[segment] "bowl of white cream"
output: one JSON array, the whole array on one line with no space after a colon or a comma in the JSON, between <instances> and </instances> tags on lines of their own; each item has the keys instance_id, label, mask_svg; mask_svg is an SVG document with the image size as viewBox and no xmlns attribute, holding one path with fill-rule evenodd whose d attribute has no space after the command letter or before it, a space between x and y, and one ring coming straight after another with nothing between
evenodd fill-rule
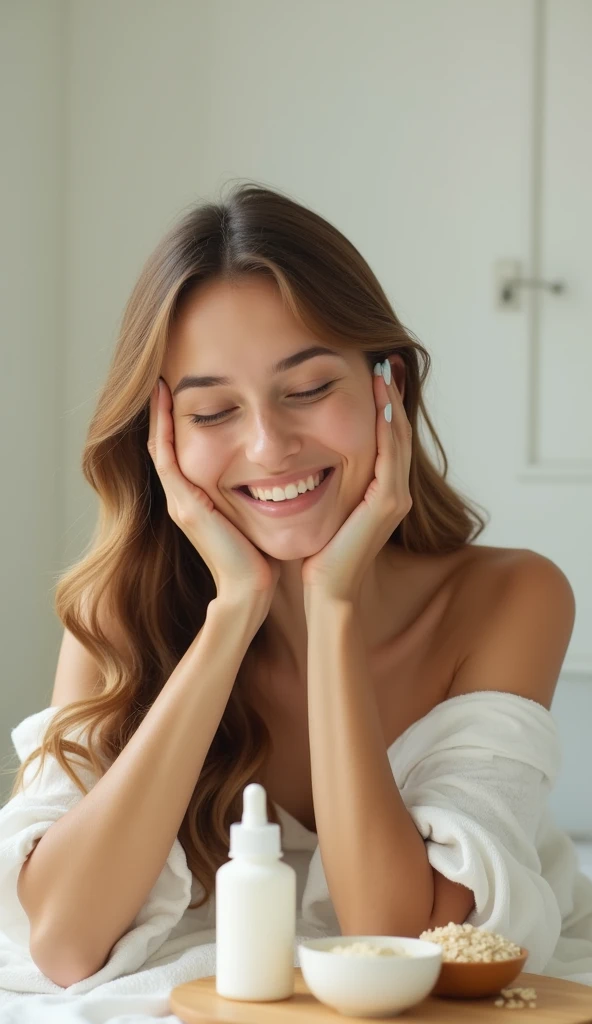
<instances>
[{"instance_id":1,"label":"bowl of white cream","mask_svg":"<svg viewBox=\"0 0 592 1024\"><path fill-rule=\"evenodd\" d=\"M443 950L434 943L406 937L390 936L340 936L301 941L298 945L299 960L303 978L311 993L320 1001L347 1016L377 1017L392 1016L422 1001L434 987L440 974Z\"/></svg>"}]
</instances>

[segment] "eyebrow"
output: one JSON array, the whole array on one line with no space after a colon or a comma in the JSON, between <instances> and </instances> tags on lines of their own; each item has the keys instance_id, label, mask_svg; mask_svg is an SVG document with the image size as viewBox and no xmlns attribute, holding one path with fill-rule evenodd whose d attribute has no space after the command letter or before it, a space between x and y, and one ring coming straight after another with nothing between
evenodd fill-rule
<instances>
[{"instance_id":1,"label":"eyebrow","mask_svg":"<svg viewBox=\"0 0 592 1024\"><path fill-rule=\"evenodd\" d=\"M340 359L344 358L337 352L322 345L316 345L300 351L280 360L272 365L272 375L284 372L312 358L322 355L330 355ZM233 383L232 378L224 376L204 376L184 375L173 391L173 398L182 391L189 388L210 387L220 385L229 385Z\"/></svg>"}]
</instances>

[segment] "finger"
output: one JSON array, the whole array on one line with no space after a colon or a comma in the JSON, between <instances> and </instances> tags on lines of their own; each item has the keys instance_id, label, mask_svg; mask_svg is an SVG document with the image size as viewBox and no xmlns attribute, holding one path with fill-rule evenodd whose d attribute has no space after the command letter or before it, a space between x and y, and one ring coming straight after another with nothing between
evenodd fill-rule
<instances>
[{"instance_id":1,"label":"finger","mask_svg":"<svg viewBox=\"0 0 592 1024\"><path fill-rule=\"evenodd\" d=\"M412 455L412 429L406 414L401 394L394 380L388 385L384 385L392 406L392 423L385 424L389 432L384 444L387 452L390 443L390 460L387 456L388 468L386 472L392 471L393 475L389 477L388 484L391 488L391 492L406 497L400 499L406 502L410 499L409 488L409 473ZM391 458L394 451L396 458Z\"/></svg>"},{"instance_id":2,"label":"finger","mask_svg":"<svg viewBox=\"0 0 592 1024\"><path fill-rule=\"evenodd\" d=\"M184 530L185 525L193 521L195 508L204 507L209 514L215 509L214 502L204 490L187 479L184 475L177 461L174 443L174 422L171 414L172 398L169 388L163 378L159 378L160 386L151 394L152 436L147 443L164 491L168 512L172 519Z\"/></svg>"},{"instance_id":3,"label":"finger","mask_svg":"<svg viewBox=\"0 0 592 1024\"><path fill-rule=\"evenodd\" d=\"M174 445L174 426L171 411L172 400L169 388L164 380L160 378L161 383L159 393L155 400L154 434L151 453L169 503L172 497L177 504L177 508L181 507L187 495L187 489L184 478L178 465Z\"/></svg>"},{"instance_id":4,"label":"finger","mask_svg":"<svg viewBox=\"0 0 592 1024\"><path fill-rule=\"evenodd\" d=\"M159 424L159 416L160 394L159 379L151 393L150 399L149 422L149 432L147 445L154 462L156 463L157 449L157 443Z\"/></svg>"},{"instance_id":5,"label":"finger","mask_svg":"<svg viewBox=\"0 0 592 1024\"><path fill-rule=\"evenodd\" d=\"M407 416L401 394L393 377L390 383L385 385L385 390L392 407L392 427L394 432L403 440L410 440L412 435L412 429Z\"/></svg>"},{"instance_id":6,"label":"finger","mask_svg":"<svg viewBox=\"0 0 592 1024\"><path fill-rule=\"evenodd\" d=\"M157 468L162 476L175 477L175 469L179 472L174 445L174 426L171 411L172 398L166 383L161 377L160 391L157 403L156 450Z\"/></svg>"},{"instance_id":7,"label":"finger","mask_svg":"<svg viewBox=\"0 0 592 1024\"><path fill-rule=\"evenodd\" d=\"M158 401L158 381L151 393L149 403L149 420L148 449L151 455L156 432L157 403Z\"/></svg>"},{"instance_id":8,"label":"finger","mask_svg":"<svg viewBox=\"0 0 592 1024\"><path fill-rule=\"evenodd\" d=\"M379 412L379 419L383 420L392 434L392 397L390 393L390 389L385 380L382 372L375 376L375 381L374 385L376 402ZM390 417L389 419L385 413L385 410L389 403L391 404Z\"/></svg>"},{"instance_id":9,"label":"finger","mask_svg":"<svg viewBox=\"0 0 592 1024\"><path fill-rule=\"evenodd\" d=\"M377 410L377 451L376 474L390 492L395 486L397 458L395 458L397 447L393 422L386 419L384 411L389 402L393 405L392 397L389 392L390 388L380 373L374 385Z\"/></svg>"},{"instance_id":10,"label":"finger","mask_svg":"<svg viewBox=\"0 0 592 1024\"><path fill-rule=\"evenodd\" d=\"M396 383L392 380L388 385L383 377L382 382L375 385L378 410L376 476L380 483L384 495L393 497L394 502L392 509L399 523L401 518L400 514L401 508L408 512L409 490L409 470L411 458L410 428ZM383 410L389 401L392 408L392 421L388 422L385 418ZM409 427L408 434L401 422L401 415ZM405 437L410 442L405 444Z\"/></svg>"}]
</instances>

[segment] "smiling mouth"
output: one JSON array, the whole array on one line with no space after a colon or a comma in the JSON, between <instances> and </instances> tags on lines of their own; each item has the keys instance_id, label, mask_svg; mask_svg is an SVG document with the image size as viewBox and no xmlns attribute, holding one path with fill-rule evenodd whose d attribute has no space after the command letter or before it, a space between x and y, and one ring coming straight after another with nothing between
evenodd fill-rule
<instances>
[{"instance_id":1,"label":"smiling mouth","mask_svg":"<svg viewBox=\"0 0 592 1024\"><path fill-rule=\"evenodd\" d=\"M324 481L334 467L330 466L322 470L319 484L310 491L308 488L297 496L300 497L308 493L313 493ZM268 499L254 498L250 490L248 485L243 485L234 489L243 493L254 500L263 502L266 501L269 503L281 503L279 502L274 502L274 499ZM254 490L273 490L273 485L265 487L254 488ZM285 500L296 500L294 499L280 499L280 501ZM285 488L280 489L285 490Z\"/></svg>"}]
</instances>

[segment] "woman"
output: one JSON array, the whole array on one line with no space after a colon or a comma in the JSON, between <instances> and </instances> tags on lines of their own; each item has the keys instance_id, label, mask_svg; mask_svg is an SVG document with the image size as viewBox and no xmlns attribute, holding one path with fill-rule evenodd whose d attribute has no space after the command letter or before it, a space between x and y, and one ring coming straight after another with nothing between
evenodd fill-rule
<instances>
[{"instance_id":1,"label":"woman","mask_svg":"<svg viewBox=\"0 0 592 1024\"><path fill-rule=\"evenodd\" d=\"M100 497L100 522L90 550L57 584L56 609L65 629L51 705L12 731L21 764L11 800L2 811L4 932L29 936L30 967L75 993L213 942L215 871L227 859L230 824L240 818L244 785L260 780L268 792L270 818L281 823L285 858L299 867L299 933L419 935L428 928L466 920L505 935L531 950L526 970L583 978L592 968L592 884L577 871L573 846L550 822L546 801L557 770L557 734L549 710L574 623L574 593L560 568L534 551L475 546L485 522L446 481L447 459L424 406L422 391L430 365L428 353L400 322L371 270L353 245L325 220L280 193L252 185L235 187L226 202L193 208L156 247L134 288L83 453L83 473ZM443 458L444 471L434 468L417 430L420 411Z\"/></svg>"}]
</instances>

